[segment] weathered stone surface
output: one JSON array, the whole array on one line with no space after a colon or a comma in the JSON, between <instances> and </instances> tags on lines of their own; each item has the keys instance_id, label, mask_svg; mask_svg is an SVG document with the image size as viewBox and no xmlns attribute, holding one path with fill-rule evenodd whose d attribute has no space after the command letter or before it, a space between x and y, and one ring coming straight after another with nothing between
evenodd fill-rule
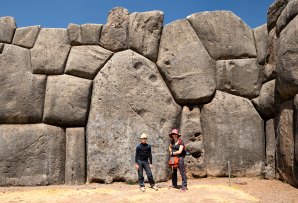
<instances>
[{"instance_id":1,"label":"weathered stone surface","mask_svg":"<svg viewBox=\"0 0 298 203\"><path fill-rule=\"evenodd\" d=\"M205 157L207 170L207 174L213 176L224 176L228 175L228 171L227 162L230 161L231 165L231 174L237 176L256 176L261 175L264 163L265 155L265 148L264 126L263 121L249 100L244 98L228 94L220 91L217 91L211 103L204 105L201 112L201 121L204 138L204 144L206 153Z\"/></svg>"},{"instance_id":2,"label":"weathered stone surface","mask_svg":"<svg viewBox=\"0 0 298 203\"><path fill-rule=\"evenodd\" d=\"M293 130L294 125L293 121L294 117L293 110L293 100L289 100L281 105L280 112L276 119L277 119L276 137L277 137L277 149L276 165L277 175L279 179L284 181L292 185L295 185L294 176L294 133L294 128Z\"/></svg>"},{"instance_id":3,"label":"weathered stone surface","mask_svg":"<svg viewBox=\"0 0 298 203\"><path fill-rule=\"evenodd\" d=\"M81 25L81 32L82 44L87 45L98 45L99 43L100 33L102 28L102 24L85 24Z\"/></svg>"},{"instance_id":4,"label":"weathered stone surface","mask_svg":"<svg viewBox=\"0 0 298 203\"><path fill-rule=\"evenodd\" d=\"M43 122L59 126L63 125L68 126L85 126L87 119L91 89L91 85L92 81L72 76L66 75L62 75L58 76L48 76L47 83L45 101L44 111Z\"/></svg>"},{"instance_id":5,"label":"weathered stone surface","mask_svg":"<svg viewBox=\"0 0 298 203\"><path fill-rule=\"evenodd\" d=\"M294 123L294 141L295 139L294 148L294 177L295 185L298 186L298 94L296 94L294 98L294 106L295 110Z\"/></svg>"},{"instance_id":6,"label":"weathered stone surface","mask_svg":"<svg viewBox=\"0 0 298 203\"><path fill-rule=\"evenodd\" d=\"M66 66L65 73L76 76L89 79L93 79L96 75L100 69L110 57L113 53L99 46L91 45L89 46L76 46L72 47L67 61Z\"/></svg>"},{"instance_id":7,"label":"weathered stone surface","mask_svg":"<svg viewBox=\"0 0 298 203\"><path fill-rule=\"evenodd\" d=\"M282 98L286 100L294 97L298 90L298 48L297 50L298 44L298 39L297 35L298 31L298 16L296 16L287 26L281 33L279 39L278 37L277 46L277 79L276 86L278 91L282 97Z\"/></svg>"},{"instance_id":8,"label":"weathered stone surface","mask_svg":"<svg viewBox=\"0 0 298 203\"><path fill-rule=\"evenodd\" d=\"M44 124L31 124L27 125L0 125L0 186L30 186L39 185L60 184L64 184L65 150L65 134L62 128L52 126Z\"/></svg>"},{"instance_id":9,"label":"weathered stone surface","mask_svg":"<svg viewBox=\"0 0 298 203\"><path fill-rule=\"evenodd\" d=\"M275 134L274 123L274 119L271 119L266 122L266 154L265 165L265 169L264 174L266 179L274 179L275 177L275 159L276 147Z\"/></svg>"},{"instance_id":10,"label":"weathered stone surface","mask_svg":"<svg viewBox=\"0 0 298 203\"><path fill-rule=\"evenodd\" d=\"M263 85L261 89L259 97L256 98L252 100L252 102L260 114L263 118L273 118L275 115L276 109L275 111L276 104L275 85L275 79L264 84Z\"/></svg>"},{"instance_id":11,"label":"weathered stone surface","mask_svg":"<svg viewBox=\"0 0 298 203\"><path fill-rule=\"evenodd\" d=\"M200 119L200 110L197 106L190 108L186 106L184 106L182 110L182 112L180 124L180 133L186 138L184 138L186 142L195 141L196 141L201 137L199 137L202 133L202 131Z\"/></svg>"},{"instance_id":12,"label":"weathered stone surface","mask_svg":"<svg viewBox=\"0 0 298 203\"><path fill-rule=\"evenodd\" d=\"M39 33L41 28L40 26L29 26L31 27L26 27L18 28L16 29L15 34L13 40L13 44L28 48L32 48L33 47Z\"/></svg>"},{"instance_id":13,"label":"weathered stone surface","mask_svg":"<svg viewBox=\"0 0 298 203\"><path fill-rule=\"evenodd\" d=\"M70 23L68 26L67 31L70 43L72 46L79 45L83 44L82 43L81 28L81 26L77 24Z\"/></svg>"},{"instance_id":14,"label":"weathered stone surface","mask_svg":"<svg viewBox=\"0 0 298 203\"><path fill-rule=\"evenodd\" d=\"M245 97L250 99L258 96L260 91L262 79L262 70L258 64L256 59L236 59L234 60L220 60L216 62L216 80L217 90L224 91L236 95Z\"/></svg>"},{"instance_id":15,"label":"weathered stone surface","mask_svg":"<svg viewBox=\"0 0 298 203\"><path fill-rule=\"evenodd\" d=\"M1 55L4 47L4 43L0 43L0 53Z\"/></svg>"},{"instance_id":16,"label":"weathered stone surface","mask_svg":"<svg viewBox=\"0 0 298 203\"><path fill-rule=\"evenodd\" d=\"M263 25L258 27L253 30L255 42L256 44L257 53L258 63L264 65L267 59L268 53L267 55L268 43L268 36L267 25L265 24Z\"/></svg>"},{"instance_id":17,"label":"weathered stone surface","mask_svg":"<svg viewBox=\"0 0 298 203\"><path fill-rule=\"evenodd\" d=\"M14 18L9 16L5 16L0 18L0 42L9 43L11 43L13 38L14 33L16 29L16 25L15 20Z\"/></svg>"},{"instance_id":18,"label":"weathered stone surface","mask_svg":"<svg viewBox=\"0 0 298 203\"><path fill-rule=\"evenodd\" d=\"M215 81L215 61L210 57L188 22L185 20L178 20L164 27L162 36L161 38L159 54L157 64L161 71L164 75L174 97L177 102L183 104L206 102L210 100L215 91L216 84Z\"/></svg>"},{"instance_id":19,"label":"weathered stone surface","mask_svg":"<svg viewBox=\"0 0 298 203\"><path fill-rule=\"evenodd\" d=\"M276 22L278 19L283 10L286 6L289 1L292 1L290 0L276 0L269 8L267 12L267 23L268 31L272 30L276 25Z\"/></svg>"},{"instance_id":20,"label":"weathered stone surface","mask_svg":"<svg viewBox=\"0 0 298 203\"><path fill-rule=\"evenodd\" d=\"M162 78L159 73L155 64L144 57L130 50L116 53L105 65L100 71L94 81L90 112L87 127L87 178L90 183L95 181L109 183L116 180L120 180L128 182L135 182L137 179L137 174L133 166L136 146L139 142L139 137L142 132L146 132L149 136L148 142L151 144L153 155L153 174L156 181L166 180L168 176L167 164L168 156L169 133L172 127L176 126L177 118L181 109L175 102Z\"/></svg>"},{"instance_id":21,"label":"weathered stone surface","mask_svg":"<svg viewBox=\"0 0 298 203\"><path fill-rule=\"evenodd\" d=\"M65 172L65 184L74 184L76 185L85 183L85 132L84 128L67 128L66 131L66 151Z\"/></svg>"},{"instance_id":22,"label":"weathered stone surface","mask_svg":"<svg viewBox=\"0 0 298 203\"><path fill-rule=\"evenodd\" d=\"M129 17L129 13L127 9L120 7L116 7L109 12L107 23L103 25L100 39L100 45L103 47L112 51L117 51L122 50L127 48L128 44L128 31Z\"/></svg>"},{"instance_id":23,"label":"weathered stone surface","mask_svg":"<svg viewBox=\"0 0 298 203\"><path fill-rule=\"evenodd\" d=\"M0 87L0 123L36 123L42 121L42 115L44 100L44 96L46 81L46 77L41 75L34 75L30 72L31 68L30 57L30 51L24 48L19 47L13 45L5 44L3 52L0 56L0 68L1 72Z\"/></svg>"},{"instance_id":24,"label":"weathered stone surface","mask_svg":"<svg viewBox=\"0 0 298 203\"><path fill-rule=\"evenodd\" d=\"M280 33L287 25L293 18L295 18L298 13L298 0L291 0L293 1L289 1L289 2L283 10L280 15L276 23L276 32L278 36Z\"/></svg>"},{"instance_id":25,"label":"weathered stone surface","mask_svg":"<svg viewBox=\"0 0 298 203\"><path fill-rule=\"evenodd\" d=\"M200 111L199 107L195 107L191 108L184 106L182 110L182 114L180 124L180 133L182 134L182 138L186 145L187 150L190 152L190 156L185 156L185 161L186 169L188 176L193 177L204 177L207 175L204 160L205 153L202 136L201 134L202 132L200 118Z\"/></svg>"},{"instance_id":26,"label":"weathered stone surface","mask_svg":"<svg viewBox=\"0 0 298 203\"><path fill-rule=\"evenodd\" d=\"M40 74L63 74L64 70L65 63L70 49L70 46L66 30L58 28L42 28L39 33L38 37L34 46L31 50L31 57L32 67L33 73Z\"/></svg>"},{"instance_id":27,"label":"weathered stone surface","mask_svg":"<svg viewBox=\"0 0 298 203\"><path fill-rule=\"evenodd\" d=\"M254 58L257 56L256 51L253 34L252 30L237 16L233 13L229 11L215 11L213 12L204 12L193 14L187 17L192 26L200 39L206 48L211 57L216 60L225 59L248 58Z\"/></svg>"},{"instance_id":28,"label":"weathered stone surface","mask_svg":"<svg viewBox=\"0 0 298 203\"><path fill-rule=\"evenodd\" d=\"M132 49L146 57L155 62L157 59L159 44L162 28L164 16L163 12L159 11L152 11L148 12L137 13L137 12L130 14L129 23L129 48Z\"/></svg>"}]
</instances>

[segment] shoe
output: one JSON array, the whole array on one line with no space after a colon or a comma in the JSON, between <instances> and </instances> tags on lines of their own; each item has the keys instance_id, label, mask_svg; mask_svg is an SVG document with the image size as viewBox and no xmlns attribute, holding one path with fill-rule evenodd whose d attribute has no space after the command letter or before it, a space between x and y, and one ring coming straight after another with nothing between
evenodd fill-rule
<instances>
[{"instance_id":1,"label":"shoe","mask_svg":"<svg viewBox=\"0 0 298 203\"><path fill-rule=\"evenodd\" d=\"M145 192L145 187L140 187L140 190L143 192Z\"/></svg>"},{"instance_id":2,"label":"shoe","mask_svg":"<svg viewBox=\"0 0 298 203\"><path fill-rule=\"evenodd\" d=\"M154 185L150 187L156 191L158 191L158 187L155 185Z\"/></svg>"},{"instance_id":3,"label":"shoe","mask_svg":"<svg viewBox=\"0 0 298 203\"><path fill-rule=\"evenodd\" d=\"M168 186L168 189L177 189L177 186L176 186L170 185L172 186Z\"/></svg>"},{"instance_id":4,"label":"shoe","mask_svg":"<svg viewBox=\"0 0 298 203\"><path fill-rule=\"evenodd\" d=\"M182 187L181 190L183 192L187 191L189 189L186 187Z\"/></svg>"}]
</instances>

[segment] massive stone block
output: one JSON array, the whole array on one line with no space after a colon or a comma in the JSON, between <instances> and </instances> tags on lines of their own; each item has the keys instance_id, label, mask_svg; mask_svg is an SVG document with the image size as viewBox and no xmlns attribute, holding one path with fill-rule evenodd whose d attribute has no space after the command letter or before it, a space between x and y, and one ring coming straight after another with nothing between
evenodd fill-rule
<instances>
[{"instance_id":1,"label":"massive stone block","mask_svg":"<svg viewBox=\"0 0 298 203\"><path fill-rule=\"evenodd\" d=\"M295 109L294 118L294 142L295 140L294 147L294 177L295 185L298 186L298 93L294 98L294 111Z\"/></svg>"},{"instance_id":2,"label":"massive stone block","mask_svg":"<svg viewBox=\"0 0 298 203\"><path fill-rule=\"evenodd\" d=\"M281 31L285 28L290 21L295 18L295 17L298 13L298 0L291 0L286 6L281 13L276 23L276 31L277 35L279 35Z\"/></svg>"},{"instance_id":3,"label":"massive stone block","mask_svg":"<svg viewBox=\"0 0 298 203\"><path fill-rule=\"evenodd\" d=\"M151 12L135 13L130 14L129 23L129 48L132 49L146 57L155 62L157 58L158 51L163 22L163 16L164 18L163 12L159 11L149 11Z\"/></svg>"},{"instance_id":4,"label":"massive stone block","mask_svg":"<svg viewBox=\"0 0 298 203\"><path fill-rule=\"evenodd\" d=\"M266 127L265 131L266 135L266 154L265 165L264 174L266 179L271 179L275 178L275 170L276 172L275 163L276 165L275 161L276 155L275 157L276 149L276 143L275 132L274 119L271 119L266 122Z\"/></svg>"},{"instance_id":5,"label":"massive stone block","mask_svg":"<svg viewBox=\"0 0 298 203\"><path fill-rule=\"evenodd\" d=\"M79 25L70 23L67 29L68 36L70 41L71 45L98 45L99 43L100 33L102 28L102 24L87 24Z\"/></svg>"},{"instance_id":6,"label":"massive stone block","mask_svg":"<svg viewBox=\"0 0 298 203\"><path fill-rule=\"evenodd\" d=\"M293 98L298 91L298 48L297 50L298 44L298 39L297 35L298 31L298 16L296 16L287 26L281 33L277 43L277 80L276 85L279 93L285 100Z\"/></svg>"},{"instance_id":7,"label":"massive stone block","mask_svg":"<svg viewBox=\"0 0 298 203\"><path fill-rule=\"evenodd\" d=\"M256 44L257 53L258 63L264 65L266 62L268 54L267 52L268 48L268 36L267 25L265 24L263 25L258 27L253 30L255 42Z\"/></svg>"},{"instance_id":8,"label":"massive stone block","mask_svg":"<svg viewBox=\"0 0 298 203\"><path fill-rule=\"evenodd\" d=\"M47 83L45 100L43 122L55 125L62 126L85 126L87 120L89 105L91 90L91 85L92 81L72 76L66 75L62 75L60 76L48 76Z\"/></svg>"},{"instance_id":9,"label":"massive stone block","mask_svg":"<svg viewBox=\"0 0 298 203\"><path fill-rule=\"evenodd\" d=\"M213 12L205 12L193 14L187 17L187 18L193 27L198 36L206 48L208 52L213 59L218 60L244 58L254 58L257 56L256 51L253 34L252 30L236 15L229 11L215 11Z\"/></svg>"},{"instance_id":10,"label":"massive stone block","mask_svg":"<svg viewBox=\"0 0 298 203\"><path fill-rule=\"evenodd\" d=\"M272 30L276 25L276 23L279 17L283 10L286 6L290 0L276 0L269 8L267 12L267 23L268 31Z\"/></svg>"},{"instance_id":11,"label":"massive stone block","mask_svg":"<svg viewBox=\"0 0 298 203\"><path fill-rule=\"evenodd\" d=\"M17 28L13 39L13 44L27 48L31 48L33 47L39 33L41 28L40 26L29 26L31 27L27 27Z\"/></svg>"},{"instance_id":12,"label":"massive stone block","mask_svg":"<svg viewBox=\"0 0 298 203\"><path fill-rule=\"evenodd\" d=\"M28 125L0 125L0 186L30 186L39 185L60 184L64 184L65 150L65 131L61 128L43 124L30 124Z\"/></svg>"},{"instance_id":13,"label":"massive stone block","mask_svg":"<svg viewBox=\"0 0 298 203\"><path fill-rule=\"evenodd\" d=\"M260 91L262 79L262 70L258 64L256 59L237 59L235 60L220 60L216 62L216 80L217 90L224 91L236 95L245 97L250 99L258 96Z\"/></svg>"},{"instance_id":14,"label":"massive stone block","mask_svg":"<svg viewBox=\"0 0 298 203\"><path fill-rule=\"evenodd\" d=\"M175 102L162 78L159 73L155 64L144 57L130 50L116 53L105 65L99 72L94 81L90 112L87 127L87 178L89 182L95 181L109 183L118 180L133 182L137 181L137 173L134 167L135 150L136 146L139 142L139 137L142 132L146 132L149 136L148 142L151 144L153 155L153 174L156 181L166 180L168 176L168 166L167 168L169 138L168 134L173 126L177 126L176 122L181 109Z\"/></svg>"},{"instance_id":15,"label":"massive stone block","mask_svg":"<svg viewBox=\"0 0 298 203\"><path fill-rule=\"evenodd\" d=\"M74 184L76 185L85 183L85 153L85 132L84 128L67 128L66 131L66 151L65 172L65 184Z\"/></svg>"},{"instance_id":16,"label":"massive stone block","mask_svg":"<svg viewBox=\"0 0 298 203\"><path fill-rule=\"evenodd\" d=\"M263 118L272 118L275 116L277 104L277 96L275 90L275 79L264 84L263 85L261 89L259 97L256 98L252 100L253 103L256 108L260 114Z\"/></svg>"},{"instance_id":17,"label":"massive stone block","mask_svg":"<svg viewBox=\"0 0 298 203\"><path fill-rule=\"evenodd\" d=\"M39 34L35 44L31 51L31 55L32 69L33 73L50 75L51 74L63 74L64 70L65 63L70 49L69 39L68 38L66 29L48 28L42 28Z\"/></svg>"},{"instance_id":18,"label":"massive stone block","mask_svg":"<svg viewBox=\"0 0 298 203\"><path fill-rule=\"evenodd\" d=\"M185 162L187 175L190 177L205 177L207 174L204 160L205 156L205 148L204 150L202 131L200 119L200 111L199 107L195 107L191 108L184 106L182 112L180 124L180 131L183 140L186 145L187 150L190 152L190 156L185 156Z\"/></svg>"},{"instance_id":19,"label":"massive stone block","mask_svg":"<svg viewBox=\"0 0 298 203\"><path fill-rule=\"evenodd\" d=\"M0 56L0 68L1 72L0 87L0 123L38 123L42 121L42 115L43 109L45 88L46 82L46 77L41 75L34 75L31 73L30 52L29 50L13 45L5 44L3 52Z\"/></svg>"},{"instance_id":20,"label":"massive stone block","mask_svg":"<svg viewBox=\"0 0 298 203\"><path fill-rule=\"evenodd\" d=\"M99 46L93 46L95 45L91 46L76 46L72 47L67 61L66 66L65 73L76 76L88 79L92 79L95 77L99 70L105 63L110 57L113 53Z\"/></svg>"},{"instance_id":21,"label":"massive stone block","mask_svg":"<svg viewBox=\"0 0 298 203\"><path fill-rule=\"evenodd\" d=\"M289 100L281 105L280 110L280 114L276 118L277 128L276 132L277 142L277 152L276 163L277 177L281 180L286 182L292 185L295 185L294 174L294 148L295 144L294 135L294 113L293 100Z\"/></svg>"},{"instance_id":22,"label":"massive stone block","mask_svg":"<svg viewBox=\"0 0 298 203\"><path fill-rule=\"evenodd\" d=\"M213 176L224 176L228 175L228 169L227 164L229 160L231 164L231 174L237 176L256 176L261 175L263 169L265 156L265 148L264 126L263 121L249 100L244 98L228 94L220 91L217 91L211 103L204 105L201 112L201 122L204 138L204 142L206 154L205 159L206 160L207 174Z\"/></svg>"},{"instance_id":23,"label":"massive stone block","mask_svg":"<svg viewBox=\"0 0 298 203\"><path fill-rule=\"evenodd\" d=\"M112 51L117 51L122 50L127 48L128 44L128 31L129 17L129 13L127 9L120 7L116 7L109 12L107 23L103 26L100 39L100 45L103 47Z\"/></svg>"},{"instance_id":24,"label":"massive stone block","mask_svg":"<svg viewBox=\"0 0 298 203\"><path fill-rule=\"evenodd\" d=\"M157 64L161 71L164 75L174 97L177 102L183 104L195 104L210 101L213 94L214 94L216 85L215 80L215 62L208 54L203 45L196 35L189 23L185 20L178 20L164 27L162 36L161 38L159 54Z\"/></svg>"},{"instance_id":25,"label":"massive stone block","mask_svg":"<svg viewBox=\"0 0 298 203\"><path fill-rule=\"evenodd\" d=\"M16 29L16 25L15 20L14 18L9 16L5 16L0 18L0 42L9 43L11 43L14 35L14 33Z\"/></svg>"}]
</instances>

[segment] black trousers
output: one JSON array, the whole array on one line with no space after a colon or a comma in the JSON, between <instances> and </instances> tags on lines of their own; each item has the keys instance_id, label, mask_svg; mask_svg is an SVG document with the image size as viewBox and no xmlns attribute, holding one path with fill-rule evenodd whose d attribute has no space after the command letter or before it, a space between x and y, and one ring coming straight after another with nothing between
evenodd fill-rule
<instances>
[{"instance_id":1,"label":"black trousers","mask_svg":"<svg viewBox=\"0 0 298 203\"><path fill-rule=\"evenodd\" d=\"M187 187L187 180L185 168L184 162L184 158L183 157L179 157L178 168L182 177L182 187ZM173 169L172 176L172 185L176 187L177 187L177 169Z\"/></svg>"},{"instance_id":2,"label":"black trousers","mask_svg":"<svg viewBox=\"0 0 298 203\"><path fill-rule=\"evenodd\" d=\"M138 170L138 179L140 187L144 187L144 185L145 187L144 182L143 170L144 168L147 175L148 180L150 184L150 186L151 186L155 185L155 181L154 181L150 166L148 162L144 161L138 160L139 169Z\"/></svg>"}]
</instances>

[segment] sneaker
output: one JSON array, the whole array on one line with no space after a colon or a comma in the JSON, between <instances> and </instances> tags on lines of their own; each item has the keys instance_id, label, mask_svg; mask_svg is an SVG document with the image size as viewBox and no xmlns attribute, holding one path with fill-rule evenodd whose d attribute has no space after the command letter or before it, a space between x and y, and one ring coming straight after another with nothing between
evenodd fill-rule
<instances>
[{"instance_id":1,"label":"sneaker","mask_svg":"<svg viewBox=\"0 0 298 203\"><path fill-rule=\"evenodd\" d=\"M168 189L177 189L177 186L171 185L172 186L168 186Z\"/></svg>"},{"instance_id":2,"label":"sneaker","mask_svg":"<svg viewBox=\"0 0 298 203\"><path fill-rule=\"evenodd\" d=\"M187 191L189 189L186 187L182 187L181 190L183 192Z\"/></svg>"},{"instance_id":3,"label":"sneaker","mask_svg":"<svg viewBox=\"0 0 298 203\"><path fill-rule=\"evenodd\" d=\"M145 187L140 187L140 190L143 192L145 192Z\"/></svg>"},{"instance_id":4,"label":"sneaker","mask_svg":"<svg viewBox=\"0 0 298 203\"><path fill-rule=\"evenodd\" d=\"M158 187L156 185L152 185L154 186L150 187L156 191L158 191Z\"/></svg>"}]
</instances>

